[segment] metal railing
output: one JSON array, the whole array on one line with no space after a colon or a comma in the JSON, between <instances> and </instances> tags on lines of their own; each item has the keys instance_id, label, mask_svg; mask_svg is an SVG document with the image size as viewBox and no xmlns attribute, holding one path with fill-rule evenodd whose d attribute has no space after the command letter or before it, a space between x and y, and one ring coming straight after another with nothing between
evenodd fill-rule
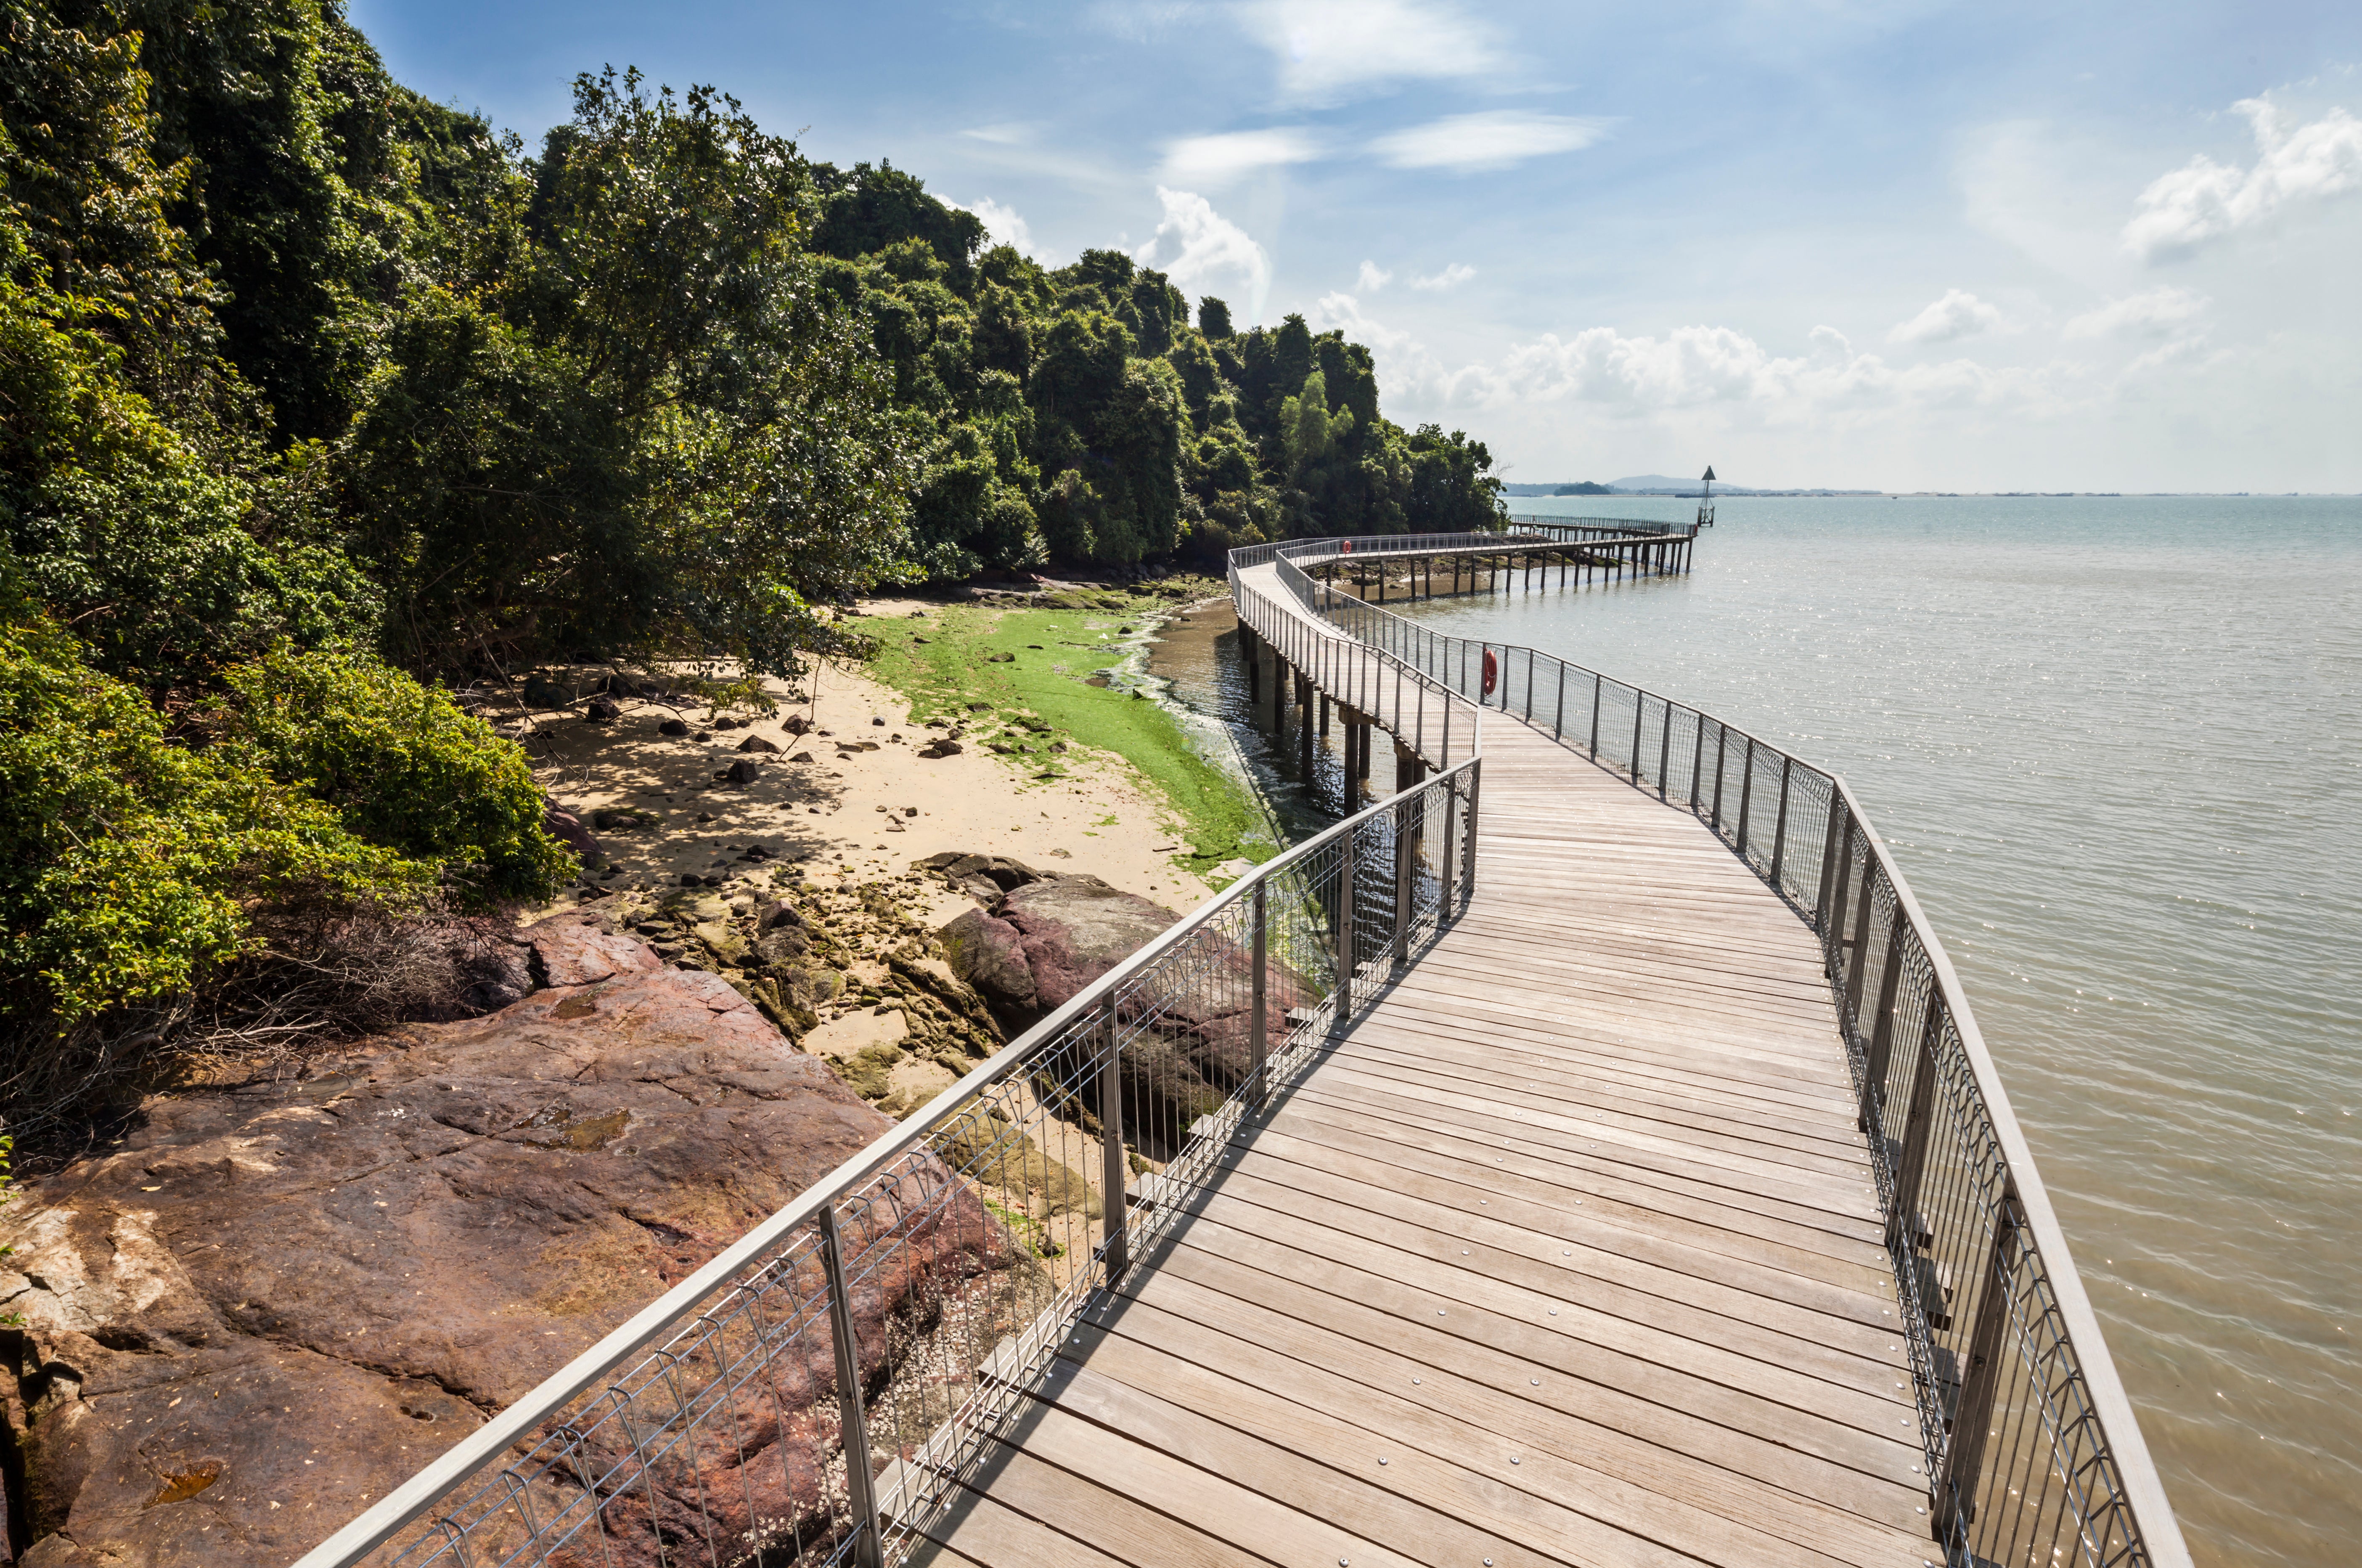
<instances>
[{"instance_id":1,"label":"metal railing","mask_svg":"<svg viewBox=\"0 0 2362 1568\"><path fill-rule=\"evenodd\" d=\"M1241 621L1288 664L1308 676L1335 701L1387 730L1431 767L1447 767L1479 752L1483 707L1413 665L1356 638L1349 625L1330 629L1246 591L1239 576L1243 550L1234 552L1229 578ZM1469 538L1463 535L1402 536L1430 540Z\"/></svg>"},{"instance_id":2,"label":"metal railing","mask_svg":"<svg viewBox=\"0 0 2362 1568\"><path fill-rule=\"evenodd\" d=\"M1443 773L1353 816L1246 875L1162 934L304 1557L299 1567L634 1563L825 1565L892 1562L964 1489L1077 1316L1147 1253L1205 1182L1232 1132L1463 905L1472 885L1479 762L1470 755Z\"/></svg>"},{"instance_id":3,"label":"metal railing","mask_svg":"<svg viewBox=\"0 0 2362 1568\"><path fill-rule=\"evenodd\" d=\"M1303 569L1352 557L1337 541L1301 541L1233 553L1274 565L1279 588L1329 626L1476 704L1500 708L1704 822L1819 934L1869 1141L1915 1380L1932 1523L1951 1568L2185 1568L2189 1555L2027 1146L1948 957L1898 868L1841 779L1705 712L1529 647L1449 636L1324 585Z\"/></svg>"},{"instance_id":4,"label":"metal railing","mask_svg":"<svg viewBox=\"0 0 2362 1568\"><path fill-rule=\"evenodd\" d=\"M1648 520L1529 514L1511 514L1507 520L1510 525L1526 527L1565 531L1573 536L1585 538L1680 536L1688 536L1696 531L1690 524Z\"/></svg>"}]
</instances>

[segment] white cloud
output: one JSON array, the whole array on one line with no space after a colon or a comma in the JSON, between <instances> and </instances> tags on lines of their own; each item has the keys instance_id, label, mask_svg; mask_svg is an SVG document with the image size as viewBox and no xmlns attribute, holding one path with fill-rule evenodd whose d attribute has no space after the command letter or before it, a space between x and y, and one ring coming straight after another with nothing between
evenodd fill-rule
<instances>
[{"instance_id":1,"label":"white cloud","mask_svg":"<svg viewBox=\"0 0 2362 1568\"><path fill-rule=\"evenodd\" d=\"M1225 133L1183 138L1167 144L1162 176L1166 180L1196 185L1219 186L1262 169L1310 160L1321 155L1320 144L1313 134L1303 127L1276 127L1266 129Z\"/></svg>"},{"instance_id":2,"label":"white cloud","mask_svg":"<svg viewBox=\"0 0 2362 1568\"><path fill-rule=\"evenodd\" d=\"M1946 343L2003 328L2003 318L1999 308L1961 289L1953 288L1910 320L1897 325L1888 334L1888 341L1898 344Z\"/></svg>"},{"instance_id":3,"label":"white cloud","mask_svg":"<svg viewBox=\"0 0 2362 1568\"><path fill-rule=\"evenodd\" d=\"M2280 107L2268 96L2240 101L2232 106L2248 118L2259 153L2255 165L2244 170L2202 156L2151 182L2137 199L2136 214L2122 231L2125 249L2149 262L2186 253L2207 242L2266 221L2287 206L2319 201L2362 187L2362 122L2337 106L2308 125L2291 127Z\"/></svg>"},{"instance_id":4,"label":"white cloud","mask_svg":"<svg viewBox=\"0 0 2362 1568\"><path fill-rule=\"evenodd\" d=\"M1032 240L1027 222L1013 210L988 198L981 198L970 204L946 201L946 204L970 212L982 221L987 230L988 245L1009 245L1023 254L1038 260L1048 259Z\"/></svg>"},{"instance_id":5,"label":"white cloud","mask_svg":"<svg viewBox=\"0 0 2362 1568\"><path fill-rule=\"evenodd\" d=\"M1153 237L1131 252L1136 262L1164 271L1187 292L1243 285L1250 303L1244 321L1258 321L1270 286L1271 268L1267 254L1242 228L1220 215L1201 194L1158 186L1157 191L1164 215Z\"/></svg>"},{"instance_id":6,"label":"white cloud","mask_svg":"<svg viewBox=\"0 0 2362 1568\"><path fill-rule=\"evenodd\" d=\"M1341 328L1378 355L1380 377L1398 408L1428 414L1459 406L1520 419L1551 403L1582 403L1606 415L1644 419L1709 413L1735 426L1794 429L1858 424L1916 409L2006 409L2018 415L2061 407L2081 370L2071 365L1996 369L1965 359L1898 369L1874 354L1857 353L1840 331L1826 326L1814 329L1808 356L1782 357L1736 328L1699 325L1676 328L1660 337L1623 334L1607 326L1514 344L1496 360L1450 368L1412 335L1368 317L1353 296L1332 293L1310 313L1319 329Z\"/></svg>"},{"instance_id":7,"label":"white cloud","mask_svg":"<svg viewBox=\"0 0 2362 1568\"><path fill-rule=\"evenodd\" d=\"M2103 337L2128 332L2153 337L2163 336L2199 315L2209 304L2206 296L2182 287L2164 286L2106 303L2067 322L2061 333L2069 339Z\"/></svg>"},{"instance_id":8,"label":"white cloud","mask_svg":"<svg viewBox=\"0 0 2362 1568\"><path fill-rule=\"evenodd\" d=\"M1476 270L1471 266L1455 262L1450 264L1440 273L1412 279L1410 285L1414 289L1435 292L1448 291L1457 287L1476 276Z\"/></svg>"},{"instance_id":9,"label":"white cloud","mask_svg":"<svg viewBox=\"0 0 2362 1568\"><path fill-rule=\"evenodd\" d=\"M1371 150L1386 162L1401 168L1449 167L1464 171L1506 167L1534 157L1582 149L1605 138L1612 122L1595 117L1557 116L1524 111L1487 111L1449 116L1376 138Z\"/></svg>"},{"instance_id":10,"label":"white cloud","mask_svg":"<svg viewBox=\"0 0 2362 1568\"><path fill-rule=\"evenodd\" d=\"M1363 293L1375 293L1384 289L1393 277L1392 273L1377 267L1374 261L1365 259L1360 265L1356 285Z\"/></svg>"},{"instance_id":11,"label":"white cloud","mask_svg":"<svg viewBox=\"0 0 2362 1568\"><path fill-rule=\"evenodd\" d=\"M1609 327L1594 327L1562 339L1553 334L1511 349L1497 367L1482 368L1467 378L1469 390L1489 405L1531 401L1578 401L1636 413L1722 404L1739 404L1753 424L1807 425L1846 411L1886 410L1904 405L1953 407L2040 404L2055 401L2050 368L1994 369L1967 359L1897 369L1875 355L1851 353L1839 333L1815 334L1812 357L1779 357L1749 337L1732 328L1697 326L1676 328L1661 337L1625 336Z\"/></svg>"},{"instance_id":12,"label":"white cloud","mask_svg":"<svg viewBox=\"0 0 2362 1568\"><path fill-rule=\"evenodd\" d=\"M1277 57L1283 94L1293 101L1331 102L1356 87L1401 80L1468 77L1494 69L1500 63L1490 28L1436 0L1248 0L1235 8L1242 25Z\"/></svg>"}]
</instances>

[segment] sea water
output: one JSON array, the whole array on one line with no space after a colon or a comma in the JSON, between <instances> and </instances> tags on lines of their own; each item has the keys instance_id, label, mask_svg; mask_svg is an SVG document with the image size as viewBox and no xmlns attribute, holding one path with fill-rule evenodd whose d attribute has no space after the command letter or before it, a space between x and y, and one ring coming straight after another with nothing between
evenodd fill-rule
<instances>
[{"instance_id":1,"label":"sea water","mask_svg":"<svg viewBox=\"0 0 2362 1568\"><path fill-rule=\"evenodd\" d=\"M2126 1388L2200 1563L2341 1565L2362 1556L2362 502L2337 498L1721 499L1687 576L1571 591L1521 588L1400 607L1438 630L1539 647L1703 709L1848 778L1952 955L2054 1200ZM1308 780L1249 723L1235 636L1219 613L1175 627L1151 664L1180 704L1227 726L1236 758L1264 791L1281 837L1297 836L1342 805L1333 752ZM1694 502L1573 498L1512 502L1517 513L1686 520Z\"/></svg>"}]
</instances>

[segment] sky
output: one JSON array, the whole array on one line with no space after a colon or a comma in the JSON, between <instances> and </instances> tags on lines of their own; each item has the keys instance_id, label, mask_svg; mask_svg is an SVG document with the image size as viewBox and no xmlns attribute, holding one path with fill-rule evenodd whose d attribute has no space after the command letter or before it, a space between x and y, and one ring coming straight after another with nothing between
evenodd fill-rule
<instances>
[{"instance_id":1,"label":"sky","mask_svg":"<svg viewBox=\"0 0 2362 1568\"><path fill-rule=\"evenodd\" d=\"M575 73L635 64L660 83L717 85L817 160L892 162L1046 263L1115 247L1264 325L1293 312L1372 348L1388 418L1469 431L1513 482L1716 470L1736 484L1922 490L2362 491L2362 5L1914 1L1475 5L1440 0L1096 0L1010 4L352 0L350 13L406 84L535 140L568 116Z\"/></svg>"}]
</instances>

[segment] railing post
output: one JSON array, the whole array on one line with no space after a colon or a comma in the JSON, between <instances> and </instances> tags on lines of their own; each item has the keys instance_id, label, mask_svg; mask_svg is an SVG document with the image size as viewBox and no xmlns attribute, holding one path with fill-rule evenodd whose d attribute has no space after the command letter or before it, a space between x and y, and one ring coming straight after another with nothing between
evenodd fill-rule
<instances>
[{"instance_id":1,"label":"railing post","mask_svg":"<svg viewBox=\"0 0 2362 1568\"><path fill-rule=\"evenodd\" d=\"M1267 880L1258 879L1252 894L1252 1010L1250 1038L1252 1084L1251 1103L1259 1110L1268 1098L1267 1064L1268 1048L1266 1018L1268 929L1267 924Z\"/></svg>"},{"instance_id":2,"label":"railing post","mask_svg":"<svg viewBox=\"0 0 2362 1568\"><path fill-rule=\"evenodd\" d=\"M1832 779L1827 820L1826 825L1822 872L1813 913L1812 924L1816 933L1820 935L1825 951L1825 972L1827 972L1826 957L1830 932L1828 914L1831 895L1831 878L1836 860L1842 812L1839 799Z\"/></svg>"},{"instance_id":3,"label":"railing post","mask_svg":"<svg viewBox=\"0 0 2362 1568\"><path fill-rule=\"evenodd\" d=\"M1352 1002L1356 915L1355 900L1357 828L1349 826L1340 838L1338 909L1331 1033L1341 1032L1351 1016Z\"/></svg>"},{"instance_id":4,"label":"railing post","mask_svg":"<svg viewBox=\"0 0 2362 1568\"><path fill-rule=\"evenodd\" d=\"M1408 827L1413 814L1422 801L1419 796L1396 806L1394 822L1395 842L1394 892L1392 961L1398 967L1407 963L1414 888L1413 878L1414 838Z\"/></svg>"},{"instance_id":5,"label":"railing post","mask_svg":"<svg viewBox=\"0 0 2362 1568\"><path fill-rule=\"evenodd\" d=\"M1603 676L1595 671L1595 700L1590 732L1589 754L1595 763L1598 756L1598 734L1602 697Z\"/></svg>"},{"instance_id":6,"label":"railing post","mask_svg":"<svg viewBox=\"0 0 2362 1568\"><path fill-rule=\"evenodd\" d=\"M883 1568L875 1487L875 1475L867 1431L857 1348L835 1203L824 1203L817 1211L837 1378L842 1443L845 1459L848 1505L857 1522L853 1560L863 1568Z\"/></svg>"},{"instance_id":7,"label":"railing post","mask_svg":"<svg viewBox=\"0 0 2362 1568\"><path fill-rule=\"evenodd\" d=\"M1458 833L1459 790L1456 784L1446 778L1443 782L1445 808L1441 848L1438 922L1439 928L1451 917L1455 890L1454 878Z\"/></svg>"},{"instance_id":8,"label":"railing post","mask_svg":"<svg viewBox=\"0 0 2362 1568\"><path fill-rule=\"evenodd\" d=\"M1128 1199L1129 1168L1124 1143L1124 1117L1118 1003L1112 992L1100 1005L1099 1031L1105 1053L1099 1077L1099 1115L1102 1125L1103 1162L1102 1176L1105 1242L1102 1255L1105 1265L1104 1282L1111 1286L1127 1271L1129 1261L1128 1238Z\"/></svg>"},{"instance_id":9,"label":"railing post","mask_svg":"<svg viewBox=\"0 0 2362 1568\"><path fill-rule=\"evenodd\" d=\"M1722 823L1722 804L1726 769L1727 725L1717 719L1717 756L1716 783L1712 817L1712 823L1718 835Z\"/></svg>"},{"instance_id":10,"label":"railing post","mask_svg":"<svg viewBox=\"0 0 2362 1568\"><path fill-rule=\"evenodd\" d=\"M1635 784L1642 783L1641 742L1646 695L1641 689L1634 687L1635 709L1634 728L1628 771Z\"/></svg>"},{"instance_id":11,"label":"railing post","mask_svg":"<svg viewBox=\"0 0 2362 1568\"><path fill-rule=\"evenodd\" d=\"M1875 1137L1883 1137L1883 1097L1891 1054L1894 1008L1903 961L1903 935L1908 924L1898 898L1890 929L1874 1021L1865 1059L1865 1118L1875 1116L1875 1122L1862 1129Z\"/></svg>"},{"instance_id":12,"label":"railing post","mask_svg":"<svg viewBox=\"0 0 2362 1568\"><path fill-rule=\"evenodd\" d=\"M1669 797L1670 750L1672 706L1668 698L1662 701L1660 765L1658 785L1661 801L1666 801Z\"/></svg>"},{"instance_id":13,"label":"railing post","mask_svg":"<svg viewBox=\"0 0 2362 1568\"><path fill-rule=\"evenodd\" d=\"M1877 867L1874 856L1866 855L1853 942L1853 958L1846 980L1846 1012L1841 1021L1857 1041L1861 1038L1861 1006L1867 954L1867 938L1875 901L1873 875Z\"/></svg>"},{"instance_id":14,"label":"railing post","mask_svg":"<svg viewBox=\"0 0 2362 1568\"><path fill-rule=\"evenodd\" d=\"M1896 1167L1893 1209L1889 1221L1890 1242L1907 1256L1925 1244L1927 1233L1918 1220L1918 1196L1923 1181L1933 1118L1937 1045L1941 1034L1943 1012L1940 992L1930 991L1923 1023L1904 1132L1902 1156Z\"/></svg>"},{"instance_id":15,"label":"railing post","mask_svg":"<svg viewBox=\"0 0 2362 1568\"><path fill-rule=\"evenodd\" d=\"M1532 716L1535 653L1529 647L1528 664L1528 679L1526 685L1524 718L1529 723Z\"/></svg>"},{"instance_id":16,"label":"railing post","mask_svg":"<svg viewBox=\"0 0 2362 1568\"><path fill-rule=\"evenodd\" d=\"M1850 873L1852 814L1845 809L1832 784L1829 843L1817 921L1825 952L1825 973L1834 981L1843 978L1843 927Z\"/></svg>"},{"instance_id":17,"label":"railing post","mask_svg":"<svg viewBox=\"0 0 2362 1568\"><path fill-rule=\"evenodd\" d=\"M1562 726L1564 703L1566 666L1563 660L1558 660L1557 701L1553 726L1553 739L1562 741L1563 737Z\"/></svg>"},{"instance_id":18,"label":"railing post","mask_svg":"<svg viewBox=\"0 0 2362 1568\"><path fill-rule=\"evenodd\" d=\"M1794 757L1783 753L1780 790L1775 823L1775 836L1770 867L1769 883L1776 894L1782 889L1781 878L1786 826L1786 815L1790 794L1790 781Z\"/></svg>"},{"instance_id":19,"label":"railing post","mask_svg":"<svg viewBox=\"0 0 2362 1568\"><path fill-rule=\"evenodd\" d=\"M1464 826L1463 867L1463 898L1472 898L1474 887L1481 766L1480 759L1470 772ZM1481 744L1478 749L1481 757Z\"/></svg>"},{"instance_id":20,"label":"railing post","mask_svg":"<svg viewBox=\"0 0 2362 1568\"><path fill-rule=\"evenodd\" d=\"M1752 764L1755 746L1754 738L1750 735L1748 741L1743 765L1742 791L1736 833L1736 846L1742 858L1747 856L1749 823L1751 801Z\"/></svg>"},{"instance_id":21,"label":"railing post","mask_svg":"<svg viewBox=\"0 0 2362 1568\"><path fill-rule=\"evenodd\" d=\"M2023 1212L2014 1188L2005 1188L1997 1209L1995 1231L1957 1401L1948 1419L1948 1434L1941 1471L1931 1490L1933 1534L1940 1542L1964 1537L1974 1515L1973 1496L1991 1425L1992 1405L1997 1392L2014 1253L2023 1238Z\"/></svg>"},{"instance_id":22,"label":"railing post","mask_svg":"<svg viewBox=\"0 0 2362 1568\"><path fill-rule=\"evenodd\" d=\"M1688 794L1688 804L1694 814L1699 803L1699 790L1702 777L1703 748L1705 715L1696 710L1692 709L1696 721L1694 727L1693 763L1692 781Z\"/></svg>"}]
</instances>

